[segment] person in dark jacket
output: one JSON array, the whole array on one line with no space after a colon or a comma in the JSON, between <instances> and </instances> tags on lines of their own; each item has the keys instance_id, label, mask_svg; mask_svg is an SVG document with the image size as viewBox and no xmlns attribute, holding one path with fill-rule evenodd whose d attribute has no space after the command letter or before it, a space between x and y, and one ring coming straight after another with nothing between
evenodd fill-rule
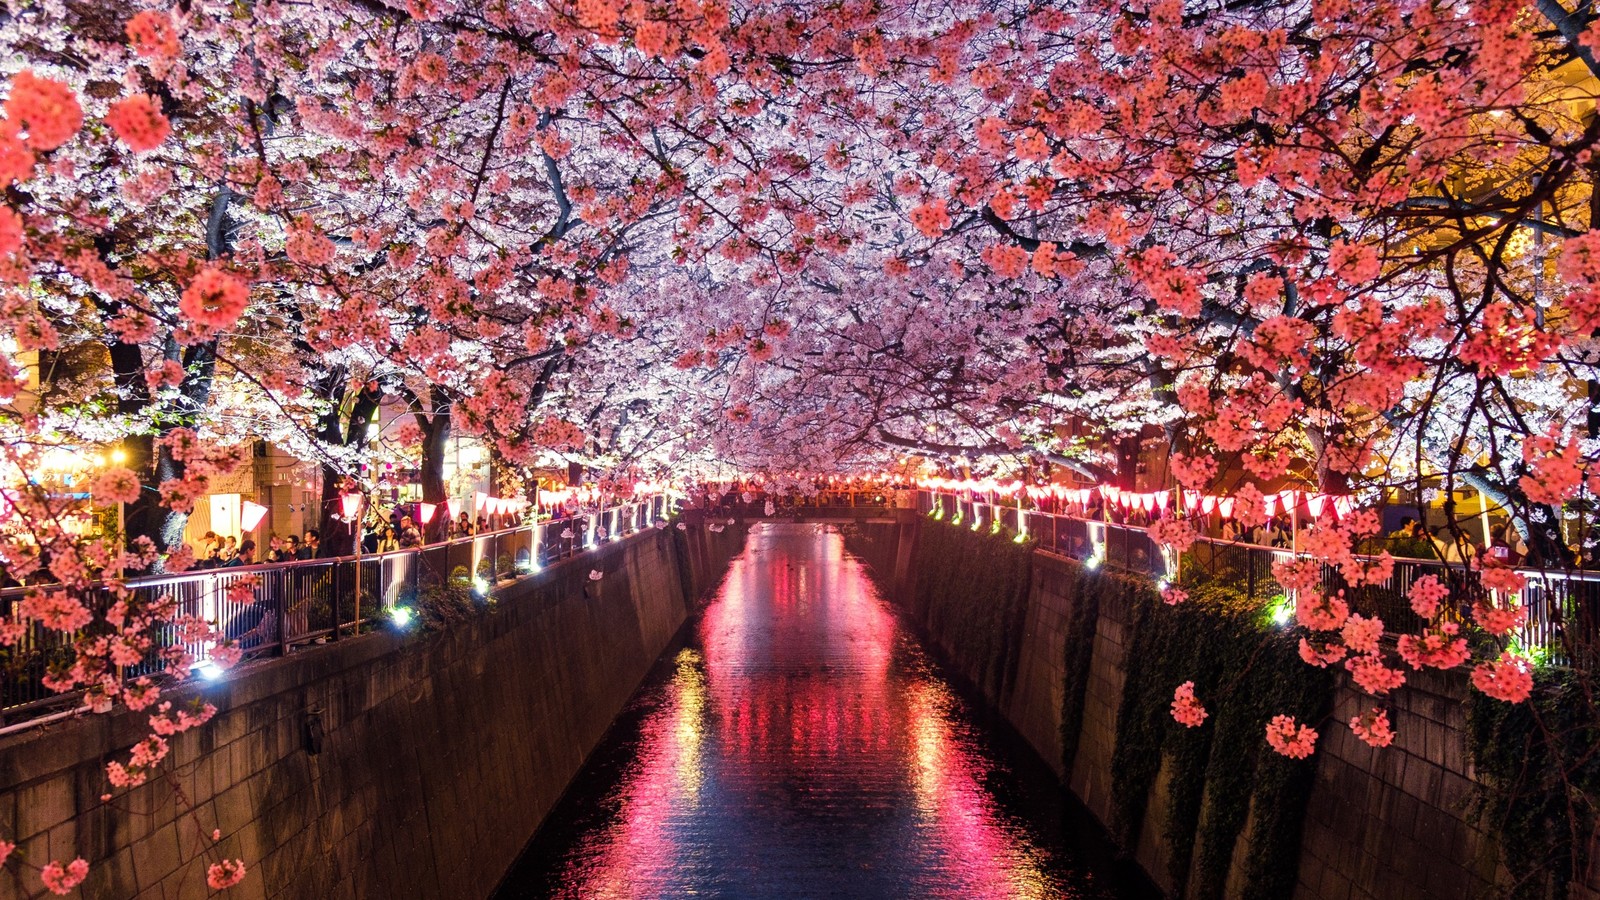
<instances>
[{"instance_id":1,"label":"person in dark jacket","mask_svg":"<svg viewBox=\"0 0 1600 900\"><path fill-rule=\"evenodd\" d=\"M240 544L235 555L225 563L222 567L236 567L251 566L256 564L255 555L257 546L255 540L248 539Z\"/></svg>"}]
</instances>

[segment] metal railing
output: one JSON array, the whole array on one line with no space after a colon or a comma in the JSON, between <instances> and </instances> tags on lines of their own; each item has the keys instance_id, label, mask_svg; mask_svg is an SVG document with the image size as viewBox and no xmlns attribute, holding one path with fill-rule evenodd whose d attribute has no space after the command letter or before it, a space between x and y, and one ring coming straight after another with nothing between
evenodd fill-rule
<instances>
[{"instance_id":1,"label":"metal railing","mask_svg":"<svg viewBox=\"0 0 1600 900\"><path fill-rule=\"evenodd\" d=\"M212 623L248 657L289 654L295 647L347 638L370 628L394 606L411 603L434 585L452 584L486 594L500 584L651 526L669 513L664 495L571 517L380 554L220 568L133 579L123 586L143 600L171 599L179 616L197 616ZM11 647L0 647L0 727L78 705L78 695L56 693L43 683L52 666L70 662L75 636L32 624ZM158 651L181 643L177 627L168 625L152 636L154 648L142 663L122 669L123 679L159 673L164 668ZM0 590L0 615L11 616L27 590L61 590L53 585ZM92 609L104 609L111 597L109 590L97 589L86 599ZM197 664L207 659L211 643L186 645ZM102 621L88 627L109 629Z\"/></svg>"},{"instance_id":2,"label":"metal railing","mask_svg":"<svg viewBox=\"0 0 1600 900\"><path fill-rule=\"evenodd\" d=\"M1295 558L1292 550L1200 536L1176 561L1168 557L1143 527L986 503L974 497L926 491L919 492L918 509L925 514L938 513L943 520L980 531L994 526L1029 535L1041 549L1066 557L1146 575L1154 579L1174 578L1185 582L1222 581L1251 599L1266 602L1285 592L1273 575L1273 564ZM1592 665L1600 661L1600 572L1516 568L1527 584L1513 601L1527 610L1527 622L1516 637L1522 648L1549 663L1561 665ZM1381 617L1390 634L1415 633L1427 623L1410 608L1409 589L1418 578L1433 574L1451 589L1444 605L1447 615L1465 621L1474 602L1489 595L1474 571L1462 564L1395 556L1391 576L1378 584L1350 585L1335 567L1322 566L1322 586L1330 593L1341 592L1353 611ZM1356 556L1366 564L1377 560L1375 556Z\"/></svg>"}]
</instances>

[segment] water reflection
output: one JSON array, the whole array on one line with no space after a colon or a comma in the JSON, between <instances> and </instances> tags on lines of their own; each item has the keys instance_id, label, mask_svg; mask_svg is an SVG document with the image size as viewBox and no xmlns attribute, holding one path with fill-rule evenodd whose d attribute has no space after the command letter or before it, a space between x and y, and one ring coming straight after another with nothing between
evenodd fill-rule
<instances>
[{"instance_id":1,"label":"water reflection","mask_svg":"<svg viewBox=\"0 0 1600 900\"><path fill-rule=\"evenodd\" d=\"M1125 896L1110 881L1092 874L1050 811L1056 802L1052 785L1035 782L1036 797L1029 798L963 700L942 680L843 547L839 535L808 526L760 526L670 668L639 694L631 722L615 732L503 886L503 897L634 898L679 897L861 897L1020 898Z\"/></svg>"}]
</instances>

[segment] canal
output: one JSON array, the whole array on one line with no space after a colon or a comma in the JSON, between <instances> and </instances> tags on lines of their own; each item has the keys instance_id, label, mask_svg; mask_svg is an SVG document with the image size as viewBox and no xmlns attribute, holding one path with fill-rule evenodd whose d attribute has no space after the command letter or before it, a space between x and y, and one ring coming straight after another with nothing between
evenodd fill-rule
<instances>
[{"instance_id":1,"label":"canal","mask_svg":"<svg viewBox=\"0 0 1600 900\"><path fill-rule=\"evenodd\" d=\"M1156 896L1150 887L1111 860L1111 850L1083 811L1062 795L1043 763L990 722L945 678L832 530L815 525L762 525L755 527L717 595L657 666L502 884L498 898L980 898L1142 898Z\"/></svg>"}]
</instances>

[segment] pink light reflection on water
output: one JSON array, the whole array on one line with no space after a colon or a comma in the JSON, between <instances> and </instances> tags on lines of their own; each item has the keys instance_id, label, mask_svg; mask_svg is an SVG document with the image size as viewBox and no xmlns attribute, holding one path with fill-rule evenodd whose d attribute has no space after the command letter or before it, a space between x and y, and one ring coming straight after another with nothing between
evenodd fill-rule
<instances>
[{"instance_id":1,"label":"pink light reflection on water","mask_svg":"<svg viewBox=\"0 0 1600 900\"><path fill-rule=\"evenodd\" d=\"M578 898L892 896L939 898L1071 897L1048 871L1025 825L1003 811L983 785L994 768L968 726L962 701L935 675L837 535L799 526L758 527L699 623L696 641L678 656L674 673L642 726L634 757L605 802L615 810L601 826L583 835L565 858L560 896Z\"/></svg>"}]
</instances>

